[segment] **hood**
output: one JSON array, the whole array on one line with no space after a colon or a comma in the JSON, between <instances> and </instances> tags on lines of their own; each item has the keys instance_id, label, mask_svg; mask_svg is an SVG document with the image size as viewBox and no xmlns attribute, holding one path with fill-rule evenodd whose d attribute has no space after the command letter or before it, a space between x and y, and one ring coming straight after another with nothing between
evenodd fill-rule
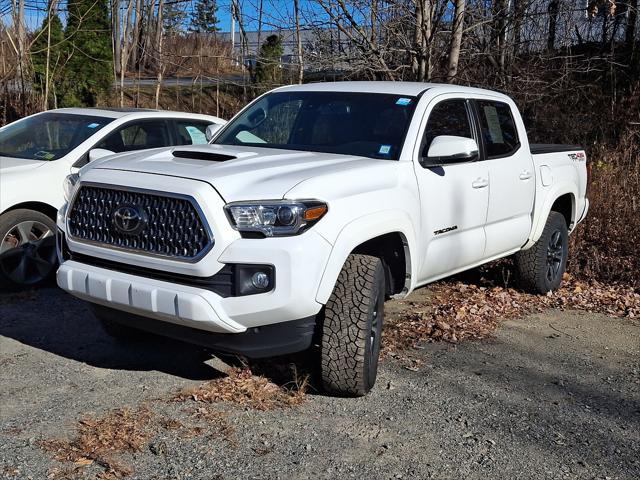
<instances>
[{"instance_id":1,"label":"hood","mask_svg":"<svg viewBox=\"0 0 640 480\"><path fill-rule=\"evenodd\" d=\"M237 146L224 146L212 145L204 147L176 147L160 150L125 154L91 163L91 169L125 170L194 179L206 182L213 185L226 202L262 199L280 199L296 185L308 179L321 175L368 167L389 161L361 157L311 152Z\"/></svg>"},{"instance_id":2,"label":"hood","mask_svg":"<svg viewBox=\"0 0 640 480\"><path fill-rule=\"evenodd\" d=\"M39 167L47 163L46 161L38 160L23 159L10 157L6 157L0 156L0 174L24 170L27 170Z\"/></svg>"}]
</instances>

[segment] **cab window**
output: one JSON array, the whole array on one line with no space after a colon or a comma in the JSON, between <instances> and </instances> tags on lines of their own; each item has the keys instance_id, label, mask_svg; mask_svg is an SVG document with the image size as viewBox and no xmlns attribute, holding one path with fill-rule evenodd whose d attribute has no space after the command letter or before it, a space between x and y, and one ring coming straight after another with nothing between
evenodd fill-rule
<instances>
[{"instance_id":1,"label":"cab window","mask_svg":"<svg viewBox=\"0 0 640 480\"><path fill-rule=\"evenodd\" d=\"M162 119L157 121L147 121L128 125L112 133L105 139L96 146L96 148L103 148L117 153L129 151L156 148L171 145L170 135L167 127L167 123Z\"/></svg>"},{"instance_id":2,"label":"cab window","mask_svg":"<svg viewBox=\"0 0 640 480\"><path fill-rule=\"evenodd\" d=\"M177 135L177 145L190 145L207 144L206 133L206 128L211 124L206 122L197 122L185 120L175 120L174 122L176 127Z\"/></svg>"},{"instance_id":3,"label":"cab window","mask_svg":"<svg viewBox=\"0 0 640 480\"><path fill-rule=\"evenodd\" d=\"M465 99L453 99L440 102L433 108L429 116L424 134L422 151L425 158L429 148L434 139L439 136L456 136L469 138L473 138L471 123Z\"/></svg>"},{"instance_id":4,"label":"cab window","mask_svg":"<svg viewBox=\"0 0 640 480\"><path fill-rule=\"evenodd\" d=\"M520 145L516 125L510 108L508 104L496 101L477 100L476 102L480 123L480 127L486 153L486 157L489 159L508 156L516 152Z\"/></svg>"}]
</instances>

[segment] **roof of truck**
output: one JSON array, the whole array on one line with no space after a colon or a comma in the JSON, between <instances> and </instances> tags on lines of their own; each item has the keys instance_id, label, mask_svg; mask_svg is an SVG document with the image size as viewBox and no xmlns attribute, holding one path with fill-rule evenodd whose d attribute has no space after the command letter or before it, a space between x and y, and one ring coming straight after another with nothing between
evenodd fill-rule
<instances>
[{"instance_id":1,"label":"roof of truck","mask_svg":"<svg viewBox=\"0 0 640 480\"><path fill-rule=\"evenodd\" d=\"M303 91L320 91L341 92L364 93L378 93L417 96L426 91L432 89L446 90L451 93L468 93L502 95L498 92L489 90L450 84L427 83L417 82L370 81L345 81L343 82L333 82L311 83L299 85L292 85L279 88L278 90Z\"/></svg>"}]
</instances>

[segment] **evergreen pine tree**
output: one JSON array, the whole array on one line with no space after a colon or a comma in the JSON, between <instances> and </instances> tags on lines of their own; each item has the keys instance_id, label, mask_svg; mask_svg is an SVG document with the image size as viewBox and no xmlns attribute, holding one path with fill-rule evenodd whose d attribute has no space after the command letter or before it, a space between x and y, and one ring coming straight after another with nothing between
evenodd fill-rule
<instances>
[{"instance_id":1,"label":"evergreen pine tree","mask_svg":"<svg viewBox=\"0 0 640 480\"><path fill-rule=\"evenodd\" d=\"M39 91L44 92L47 79L47 54L49 57L49 63L48 70L50 99L62 93L63 93L64 69L66 62L66 50L64 32L62 23L57 13L53 13L45 18L39 30L34 33L36 38L31 47L31 58L33 67L34 83L34 87Z\"/></svg>"},{"instance_id":2,"label":"evergreen pine tree","mask_svg":"<svg viewBox=\"0 0 640 480\"><path fill-rule=\"evenodd\" d=\"M281 58L284 51L281 37L277 35L269 35L261 46L256 64L254 82L268 88L273 88L273 86L282 83L282 79Z\"/></svg>"},{"instance_id":3,"label":"evergreen pine tree","mask_svg":"<svg viewBox=\"0 0 640 480\"><path fill-rule=\"evenodd\" d=\"M175 3L165 3L163 10L163 24L164 32L169 35L176 35L182 32L184 23L187 16L183 5Z\"/></svg>"},{"instance_id":4,"label":"evergreen pine tree","mask_svg":"<svg viewBox=\"0 0 640 480\"><path fill-rule=\"evenodd\" d=\"M209 34L217 32L219 29L217 25L218 21L217 16L216 17L218 8L216 0L199 0L196 4L191 17L191 31L204 34Z\"/></svg>"},{"instance_id":5,"label":"evergreen pine tree","mask_svg":"<svg viewBox=\"0 0 640 480\"><path fill-rule=\"evenodd\" d=\"M73 105L95 106L99 98L110 90L113 80L112 62L111 27L108 9L108 0L68 0L67 5L68 18L66 35L70 58L68 65L68 72L73 75L73 82L64 99L64 104Z\"/></svg>"}]
</instances>

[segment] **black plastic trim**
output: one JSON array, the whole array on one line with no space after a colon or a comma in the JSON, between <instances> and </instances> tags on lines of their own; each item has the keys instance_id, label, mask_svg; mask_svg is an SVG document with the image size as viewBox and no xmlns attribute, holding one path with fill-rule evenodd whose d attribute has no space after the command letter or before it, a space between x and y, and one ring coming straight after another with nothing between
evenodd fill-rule
<instances>
[{"instance_id":1,"label":"black plastic trim","mask_svg":"<svg viewBox=\"0 0 640 480\"><path fill-rule=\"evenodd\" d=\"M209 348L213 350L231 354L237 354L256 359L289 354L307 350L312 344L316 322L314 317L251 328L242 333L232 334L216 333L141 316L99 305L93 304L91 306L97 316L108 321L115 322L141 330Z\"/></svg>"},{"instance_id":2,"label":"black plastic trim","mask_svg":"<svg viewBox=\"0 0 640 480\"><path fill-rule=\"evenodd\" d=\"M531 154L545 154L565 152L582 151L583 149L580 145L560 144L530 144L530 150Z\"/></svg>"}]
</instances>

